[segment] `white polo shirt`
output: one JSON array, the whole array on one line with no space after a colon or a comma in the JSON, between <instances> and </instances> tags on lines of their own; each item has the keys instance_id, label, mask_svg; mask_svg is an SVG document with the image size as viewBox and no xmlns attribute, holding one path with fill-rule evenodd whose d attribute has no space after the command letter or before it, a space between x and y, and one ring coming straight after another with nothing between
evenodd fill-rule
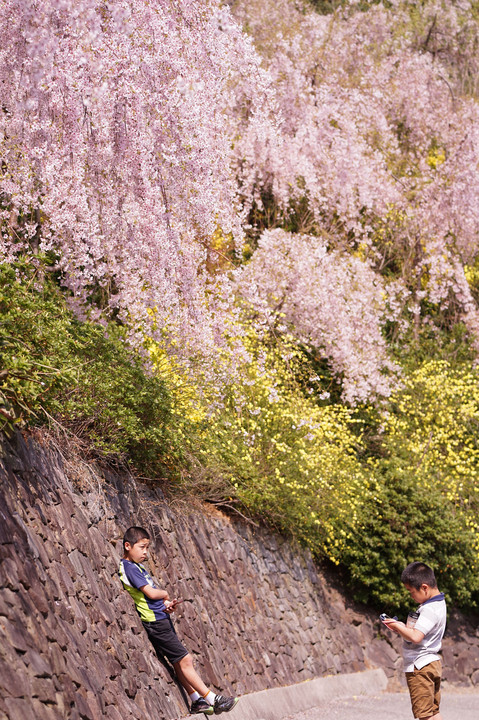
<instances>
[{"instance_id":1,"label":"white polo shirt","mask_svg":"<svg viewBox=\"0 0 479 720\"><path fill-rule=\"evenodd\" d=\"M414 628L425 634L423 640L418 644L407 641L403 641L403 650L404 672L413 672L415 668L420 669L432 662L441 658L438 654L441 648L443 637L446 625L446 605L443 593L440 593L421 604L418 609L419 615Z\"/></svg>"}]
</instances>

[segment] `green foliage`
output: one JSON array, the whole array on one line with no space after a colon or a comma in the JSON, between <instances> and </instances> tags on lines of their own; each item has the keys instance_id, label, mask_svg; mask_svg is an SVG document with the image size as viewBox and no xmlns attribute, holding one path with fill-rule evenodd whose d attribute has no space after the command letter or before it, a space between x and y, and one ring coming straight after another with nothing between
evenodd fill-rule
<instances>
[{"instance_id":1,"label":"green foliage","mask_svg":"<svg viewBox=\"0 0 479 720\"><path fill-rule=\"evenodd\" d=\"M330 14L334 12L337 8L343 6L343 0L309 0L310 4L314 7L317 12L321 14Z\"/></svg>"},{"instance_id":2,"label":"green foliage","mask_svg":"<svg viewBox=\"0 0 479 720\"><path fill-rule=\"evenodd\" d=\"M369 428L375 426L375 444L371 441L375 452L369 454L367 461L371 469L371 492L358 513L358 520L351 532L352 538L340 560L348 568L357 599L381 606L406 608L407 596L398 586L398 578L407 563L421 559L434 567L441 588L453 602L464 607L477 606L479 599L479 492L476 481L479 465L478 425L479 421L479 372L466 362L453 364L445 360L428 360L409 372L402 386L392 397L382 412L370 412ZM457 353L459 357L467 356L467 347Z\"/></svg>"},{"instance_id":3,"label":"green foliage","mask_svg":"<svg viewBox=\"0 0 479 720\"><path fill-rule=\"evenodd\" d=\"M7 266L0 267L0 350L1 356L0 397L4 409L1 430L12 430L14 426L34 421L42 411L42 403L46 403L51 410L55 410L53 398L59 395L64 385L74 382L74 369L62 360L61 365L56 362L54 347L67 332L71 322L62 300L56 302L52 292L40 292L35 289L36 273L27 264L14 268Z\"/></svg>"},{"instance_id":4,"label":"green foliage","mask_svg":"<svg viewBox=\"0 0 479 720\"><path fill-rule=\"evenodd\" d=\"M416 369L432 359L444 361L450 363L453 367L473 365L475 356L475 351L472 345L470 336L464 324L453 317L447 311L429 306L423 310L431 320L427 325L419 328L416 338L411 330L406 334L402 336L400 342L394 339L391 344L395 356L403 368L406 375L413 373ZM394 329L390 335L394 337Z\"/></svg>"},{"instance_id":5,"label":"green foliage","mask_svg":"<svg viewBox=\"0 0 479 720\"><path fill-rule=\"evenodd\" d=\"M15 426L43 422L49 417L53 417L90 441L104 453L126 455L145 471L157 471L167 459L170 445L169 431L170 401L164 384L159 378L145 375L142 360L127 348L121 328L112 324L107 331L99 325L79 322L68 308L65 300L48 274L39 281L45 270L40 265L36 271L30 262L15 267L0 267L0 351L1 355L0 394L0 430L11 432Z\"/></svg>"},{"instance_id":6,"label":"green foliage","mask_svg":"<svg viewBox=\"0 0 479 720\"><path fill-rule=\"evenodd\" d=\"M147 344L156 373L146 374L143 361L127 347L124 329L113 323L107 329L75 318L46 267L31 260L19 266L0 268L0 430L11 432L16 426L57 420L104 452L131 460L139 472L155 478L167 476L178 487L276 528L307 545L318 559L325 558L345 569L356 599L393 612L406 611L411 602L399 583L402 569L417 558L431 564L449 601L470 609L479 601L479 494L476 481L479 459L479 370L473 370L467 337L460 325L420 334L417 345L405 343L399 356L405 369L403 384L386 403L350 409L340 404L321 358L311 357L290 337L258 334L245 324L245 349L237 383L221 389L222 395L198 376L194 381L156 345ZM435 348L442 358L431 361Z\"/></svg>"},{"instance_id":7,"label":"green foliage","mask_svg":"<svg viewBox=\"0 0 479 720\"><path fill-rule=\"evenodd\" d=\"M406 613L411 607L411 599L400 583L401 572L411 561L420 560L433 567L441 590L445 592L447 599L462 607L470 607L477 602L479 587L478 564L475 535L468 526L465 519L423 473L413 475L406 464L396 457L377 467L377 478L366 503L360 508L358 521L351 540L341 557L341 562L347 567L356 599L376 606L392 613L401 610Z\"/></svg>"},{"instance_id":8,"label":"green foliage","mask_svg":"<svg viewBox=\"0 0 479 720\"><path fill-rule=\"evenodd\" d=\"M309 0L310 4L314 7L317 12L321 14L330 14L334 12L339 8L346 8L356 12L358 11L363 12L367 11L370 7L378 4L382 4L389 8L392 4L386 0L359 0L352 5L349 0Z\"/></svg>"}]
</instances>

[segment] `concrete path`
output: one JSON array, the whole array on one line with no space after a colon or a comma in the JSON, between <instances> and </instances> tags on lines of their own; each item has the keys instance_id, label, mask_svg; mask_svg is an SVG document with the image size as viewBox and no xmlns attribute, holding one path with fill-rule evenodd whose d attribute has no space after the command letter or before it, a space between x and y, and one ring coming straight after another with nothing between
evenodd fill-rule
<instances>
[{"instance_id":1,"label":"concrete path","mask_svg":"<svg viewBox=\"0 0 479 720\"><path fill-rule=\"evenodd\" d=\"M283 720L386 720L413 720L408 693L389 693L385 692L377 695L366 697L359 696L334 700L321 706L294 715ZM441 703L441 712L443 720L479 720L479 690L476 694L470 693L444 693Z\"/></svg>"},{"instance_id":2,"label":"concrete path","mask_svg":"<svg viewBox=\"0 0 479 720\"><path fill-rule=\"evenodd\" d=\"M364 672L318 678L290 686L270 689L242 696L237 706L228 716L228 720L329 720L386 720L413 720L408 691L396 693L386 692L387 680L385 673L379 669ZM463 691L454 689L443 691L441 710L443 720L479 720L479 687L476 692L468 690Z\"/></svg>"},{"instance_id":3,"label":"concrete path","mask_svg":"<svg viewBox=\"0 0 479 720\"><path fill-rule=\"evenodd\" d=\"M327 707L328 703L338 698L376 694L384 690L387 684L387 678L382 668L363 672L317 678L289 686L273 688L245 695L241 697L237 706L228 716L228 720L281 720L288 717L296 717L312 708Z\"/></svg>"}]
</instances>

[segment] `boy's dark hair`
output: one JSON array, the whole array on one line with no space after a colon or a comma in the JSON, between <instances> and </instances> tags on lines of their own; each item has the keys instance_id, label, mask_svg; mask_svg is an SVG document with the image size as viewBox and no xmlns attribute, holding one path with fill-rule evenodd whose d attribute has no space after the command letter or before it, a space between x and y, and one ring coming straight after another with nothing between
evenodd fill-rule
<instances>
[{"instance_id":1,"label":"boy's dark hair","mask_svg":"<svg viewBox=\"0 0 479 720\"><path fill-rule=\"evenodd\" d=\"M415 589L419 590L422 584L425 584L432 588L437 588L437 583L434 572L429 566L422 562L412 562L403 570L401 577L401 582L415 588Z\"/></svg>"},{"instance_id":2,"label":"boy's dark hair","mask_svg":"<svg viewBox=\"0 0 479 720\"><path fill-rule=\"evenodd\" d=\"M137 526L132 526L126 531L123 540L123 547L125 550L125 545L127 542L133 545L137 542L143 539L147 539L150 540L150 536L148 532L144 528Z\"/></svg>"}]
</instances>

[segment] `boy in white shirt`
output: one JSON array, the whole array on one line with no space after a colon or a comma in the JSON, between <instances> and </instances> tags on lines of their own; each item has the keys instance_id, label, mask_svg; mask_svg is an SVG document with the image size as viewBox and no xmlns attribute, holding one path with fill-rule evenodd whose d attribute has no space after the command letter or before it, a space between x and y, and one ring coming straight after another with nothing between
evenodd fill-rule
<instances>
[{"instance_id":1,"label":"boy in white shirt","mask_svg":"<svg viewBox=\"0 0 479 720\"><path fill-rule=\"evenodd\" d=\"M409 627L402 622L389 618L382 620L387 627L401 635L404 640L403 647L404 668L414 716L420 720L443 720L439 711L442 665L439 653L446 625L446 605L443 593L439 591L433 569L421 562L413 562L406 567L401 576L401 580L415 602L419 604L418 612L419 616L416 621L414 627Z\"/></svg>"}]
</instances>

